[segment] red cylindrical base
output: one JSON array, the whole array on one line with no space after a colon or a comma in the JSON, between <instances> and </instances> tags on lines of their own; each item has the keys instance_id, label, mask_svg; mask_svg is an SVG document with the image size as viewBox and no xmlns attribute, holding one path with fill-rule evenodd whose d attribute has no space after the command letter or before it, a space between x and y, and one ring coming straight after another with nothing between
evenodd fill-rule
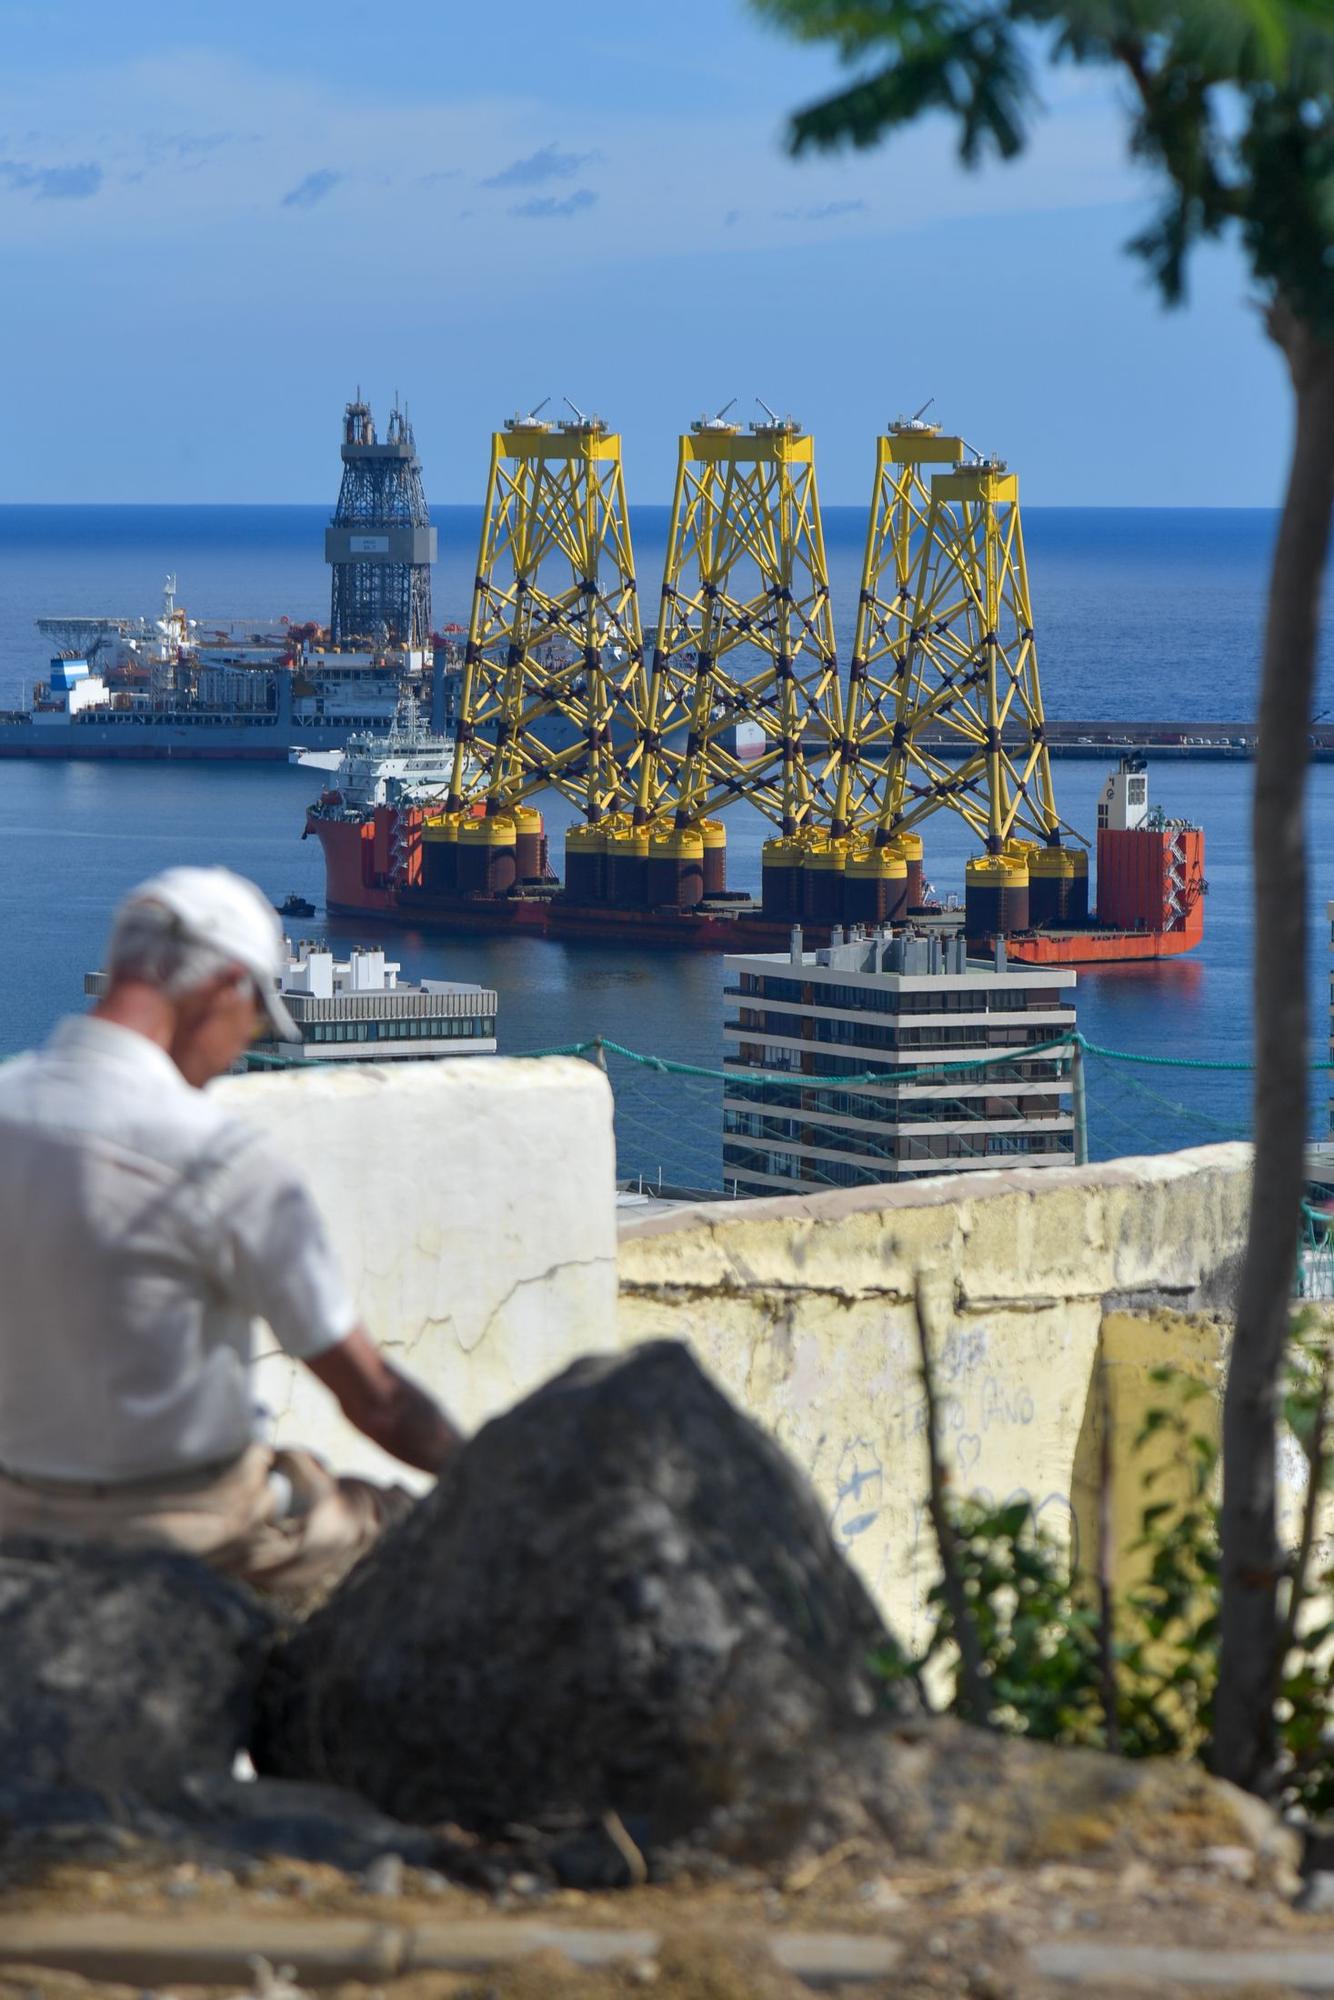
<instances>
[{"instance_id":1,"label":"red cylindrical base","mask_svg":"<svg viewBox=\"0 0 1334 2000\"><path fill-rule=\"evenodd\" d=\"M606 878L606 899L614 908L641 909L647 907L649 886L648 867L649 836L645 831L625 834L611 834L607 841Z\"/></svg>"},{"instance_id":2,"label":"red cylindrical base","mask_svg":"<svg viewBox=\"0 0 1334 2000\"><path fill-rule=\"evenodd\" d=\"M844 878L847 856L845 843L832 841L816 841L807 850L802 871L801 905L803 917L821 925L841 923L843 916Z\"/></svg>"},{"instance_id":3,"label":"red cylindrical base","mask_svg":"<svg viewBox=\"0 0 1334 2000\"><path fill-rule=\"evenodd\" d=\"M565 839L565 894L571 902L581 904L602 903L606 895L606 835L600 827L574 826L567 831Z\"/></svg>"},{"instance_id":4,"label":"red cylindrical base","mask_svg":"<svg viewBox=\"0 0 1334 2000\"><path fill-rule=\"evenodd\" d=\"M892 858L882 850L855 853L849 860L844 879L842 908L845 921L872 928L903 920L908 906L907 871L901 859Z\"/></svg>"},{"instance_id":5,"label":"red cylindrical base","mask_svg":"<svg viewBox=\"0 0 1334 2000\"><path fill-rule=\"evenodd\" d=\"M442 830L443 837L424 838L421 843L421 878L423 887L434 893L455 893L458 886L458 859L457 828L448 827Z\"/></svg>"}]
</instances>

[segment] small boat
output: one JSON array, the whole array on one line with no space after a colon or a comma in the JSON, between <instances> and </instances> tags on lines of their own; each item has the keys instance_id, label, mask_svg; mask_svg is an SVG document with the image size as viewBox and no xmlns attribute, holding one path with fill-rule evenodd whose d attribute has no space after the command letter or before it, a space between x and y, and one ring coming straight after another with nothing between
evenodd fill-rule
<instances>
[{"instance_id":1,"label":"small boat","mask_svg":"<svg viewBox=\"0 0 1334 2000\"><path fill-rule=\"evenodd\" d=\"M280 916L308 918L316 916L316 909L313 903L295 892L290 892L281 903L275 906Z\"/></svg>"}]
</instances>

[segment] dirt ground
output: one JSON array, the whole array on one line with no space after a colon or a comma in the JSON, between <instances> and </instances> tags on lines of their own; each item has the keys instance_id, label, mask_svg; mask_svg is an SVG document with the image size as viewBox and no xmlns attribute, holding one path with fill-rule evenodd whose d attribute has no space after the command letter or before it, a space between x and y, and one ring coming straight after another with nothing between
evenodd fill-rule
<instances>
[{"instance_id":1,"label":"dirt ground","mask_svg":"<svg viewBox=\"0 0 1334 2000\"><path fill-rule=\"evenodd\" d=\"M518 1885L494 1899L406 1869L397 1896L375 1895L331 1868L288 1862L255 1863L246 1882L193 1863L125 1862L112 1867L61 1864L0 1891L0 1916L117 1913L173 1924L190 1914L229 1921L244 1936L248 1921L351 1915L401 1926L447 1923L451 1918L526 1916L556 1924L654 1931L662 1942L652 1958L600 1971L579 1970L558 1954L542 1954L493 1974L418 1973L374 1988L354 1983L320 1990L336 2000L511 2000L609 2000L650 1992L656 2000L798 2000L812 1989L777 1968L764 1943L774 1930L868 1933L900 1941L903 1956L893 1977L881 1983L824 1987L847 1996L957 1996L959 2000L1035 2000L1075 1992L1093 2000L1145 1993L1143 1984L1048 1985L1028 1971L1024 1951L1035 1941L1060 1937L1146 1945L1308 1949L1331 1942L1334 1923L1293 1910L1291 1884L1246 1880L1250 1856L1224 1849L1202 1866L1167 1871L1136 1861L1112 1871L1056 1863L1023 1871L991 1869L968 1873L908 1866L887 1868L875 1857L854 1850L834 1854L778 1882L648 1885L616 1893L591 1894ZM0 2000L144 2000L139 1990L36 1969L0 1969ZM262 1968L248 1989L271 2000L293 2000L293 1990L267 1980ZM233 1986L163 1988L179 2000L236 1994ZM1263 1985L1229 1990L1256 2000L1291 1989ZM1186 1996L1195 1988L1155 1983L1156 1993Z\"/></svg>"}]
</instances>

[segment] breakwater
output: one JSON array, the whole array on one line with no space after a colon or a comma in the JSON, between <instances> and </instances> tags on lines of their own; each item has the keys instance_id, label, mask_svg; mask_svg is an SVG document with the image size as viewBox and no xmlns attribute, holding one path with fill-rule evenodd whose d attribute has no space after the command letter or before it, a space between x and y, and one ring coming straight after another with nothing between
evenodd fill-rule
<instances>
[{"instance_id":1,"label":"breakwater","mask_svg":"<svg viewBox=\"0 0 1334 2000\"><path fill-rule=\"evenodd\" d=\"M1258 743L1258 724L1229 721L1135 721L1106 719L1055 721L1048 719L1045 726L1050 756L1104 760L1127 754L1151 754L1155 760L1253 761ZM960 758L974 750L955 734L922 732L915 740L921 748L939 757ZM1334 761L1334 724L1314 723L1307 736L1312 762ZM1022 740L1019 730L1004 729L1001 738L1008 747L1019 747ZM808 733L804 741L808 749L818 748L818 734Z\"/></svg>"}]
</instances>

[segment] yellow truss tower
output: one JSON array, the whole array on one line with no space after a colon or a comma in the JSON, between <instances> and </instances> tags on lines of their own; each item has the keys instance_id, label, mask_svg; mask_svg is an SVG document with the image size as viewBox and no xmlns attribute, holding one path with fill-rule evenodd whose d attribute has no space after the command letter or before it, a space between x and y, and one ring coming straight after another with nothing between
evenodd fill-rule
<instances>
[{"instance_id":1,"label":"yellow truss tower","mask_svg":"<svg viewBox=\"0 0 1334 2000\"><path fill-rule=\"evenodd\" d=\"M754 424L747 431L716 418L699 420L682 438L657 632L648 687L647 736L650 754L639 765L634 817L641 822L669 809L678 828L698 827L715 808L744 795L788 837L836 813L844 785L842 704L812 441L791 418ZM757 722L766 734L759 757L744 763L724 740L737 722ZM820 746L812 757L804 745L812 736Z\"/></svg>"},{"instance_id":2,"label":"yellow truss tower","mask_svg":"<svg viewBox=\"0 0 1334 2000\"><path fill-rule=\"evenodd\" d=\"M485 797L488 817L510 813L525 799L551 784L596 824L628 800L625 787L643 751L644 659L636 580L622 469L621 439L595 417L548 424L533 416L514 418L494 436L486 505L463 669L456 754L446 811L457 815L470 799Z\"/></svg>"},{"instance_id":3,"label":"yellow truss tower","mask_svg":"<svg viewBox=\"0 0 1334 2000\"><path fill-rule=\"evenodd\" d=\"M911 668L914 593L931 508L930 472L960 463L966 450L960 437L941 434L940 426L916 418L896 420L877 440L876 469L848 676L846 734L854 747L851 815L860 833L877 818L884 790L885 767L895 747L904 745L913 704Z\"/></svg>"},{"instance_id":4,"label":"yellow truss tower","mask_svg":"<svg viewBox=\"0 0 1334 2000\"><path fill-rule=\"evenodd\" d=\"M935 437L919 444L899 431L882 440L855 649L862 669L855 693L862 825L873 822L875 846L899 842L942 806L960 813L993 858L1028 840L1059 842L1060 825L1051 780L1016 476L1000 460L962 458L924 483L922 468L937 450L955 450L958 440Z\"/></svg>"}]
</instances>

